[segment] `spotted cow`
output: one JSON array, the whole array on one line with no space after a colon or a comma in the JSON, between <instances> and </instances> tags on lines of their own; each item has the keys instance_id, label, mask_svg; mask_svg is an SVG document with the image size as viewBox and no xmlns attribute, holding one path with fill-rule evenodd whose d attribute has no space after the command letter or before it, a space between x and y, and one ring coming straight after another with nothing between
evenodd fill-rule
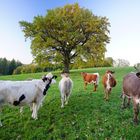
<instances>
[{"instance_id":1,"label":"spotted cow","mask_svg":"<svg viewBox=\"0 0 140 140\"><path fill-rule=\"evenodd\" d=\"M116 73L114 71L108 70L107 70L105 74L104 74L102 78L102 82L104 89L105 96L104 97L105 100L109 100L109 96L111 92L112 88L116 86L116 81L113 75L113 73Z\"/></svg>"},{"instance_id":2,"label":"spotted cow","mask_svg":"<svg viewBox=\"0 0 140 140\"><path fill-rule=\"evenodd\" d=\"M140 96L140 72L134 73L135 72L130 72L132 73L129 73L123 77L122 93L123 99L123 104L122 102L123 107L126 107L129 106L130 102L130 99L132 99L133 103L133 108L134 116L133 120L135 124L138 124L138 116L139 112ZM128 101L127 106L125 105L125 101L127 97L128 99Z\"/></svg>"},{"instance_id":3,"label":"spotted cow","mask_svg":"<svg viewBox=\"0 0 140 140\"><path fill-rule=\"evenodd\" d=\"M82 72L81 74L83 78L84 82L84 89L86 89L87 84L94 84L94 89L92 90L96 91L99 83L99 73L90 73Z\"/></svg>"}]
</instances>

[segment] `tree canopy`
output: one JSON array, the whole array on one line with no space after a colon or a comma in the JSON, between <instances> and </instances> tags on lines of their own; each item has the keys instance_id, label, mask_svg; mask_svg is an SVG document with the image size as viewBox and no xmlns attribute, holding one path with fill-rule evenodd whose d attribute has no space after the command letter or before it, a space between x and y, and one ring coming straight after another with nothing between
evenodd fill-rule
<instances>
[{"instance_id":1,"label":"tree canopy","mask_svg":"<svg viewBox=\"0 0 140 140\"><path fill-rule=\"evenodd\" d=\"M70 5L69 4L63 7L55 8L56 9L47 10L46 16L35 16L32 22L22 21L19 22L23 32L24 32L25 38L31 38L31 48L32 52L35 62L36 62L43 66L50 65L63 65L64 71L69 72L71 62L72 64L77 63L77 60L85 61L88 63L102 63L106 49L106 43L109 43L109 35L108 37L109 32L108 28L110 25L107 18L94 15L90 10L80 7L77 3Z\"/></svg>"}]
</instances>

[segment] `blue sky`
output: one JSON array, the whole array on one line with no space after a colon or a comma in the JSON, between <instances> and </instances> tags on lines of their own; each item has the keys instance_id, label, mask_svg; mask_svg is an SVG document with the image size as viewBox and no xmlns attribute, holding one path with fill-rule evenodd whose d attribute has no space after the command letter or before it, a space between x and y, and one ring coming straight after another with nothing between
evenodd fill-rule
<instances>
[{"instance_id":1,"label":"blue sky","mask_svg":"<svg viewBox=\"0 0 140 140\"><path fill-rule=\"evenodd\" d=\"M125 59L129 61L131 65L140 62L140 52L139 54L140 40L140 0L106 0L108 1L102 0L1 0L0 3L0 58L6 57L9 60L13 59L18 60L25 64L28 64L32 62L32 56L30 46L30 40L25 41L24 35L19 25L19 21L23 20L31 22L35 16L40 15L45 15L47 10L58 7L63 6L66 4L72 4L78 2L80 6L90 9L95 15L100 16L105 16L108 18L111 25L110 30L110 35L111 39L109 44L106 45L107 50L106 57L111 57L114 59L119 59L117 58Z\"/></svg>"}]
</instances>

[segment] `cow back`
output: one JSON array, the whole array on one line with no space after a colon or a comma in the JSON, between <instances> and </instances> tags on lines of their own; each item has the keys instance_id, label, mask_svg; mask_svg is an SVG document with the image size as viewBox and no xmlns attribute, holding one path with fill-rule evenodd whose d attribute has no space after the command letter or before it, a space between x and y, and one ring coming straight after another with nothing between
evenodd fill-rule
<instances>
[{"instance_id":1,"label":"cow back","mask_svg":"<svg viewBox=\"0 0 140 140\"><path fill-rule=\"evenodd\" d=\"M123 90L125 94L130 95L131 93L131 96L134 96L139 94L140 97L140 78L137 77L135 73L130 73L126 75L123 79Z\"/></svg>"},{"instance_id":2,"label":"cow back","mask_svg":"<svg viewBox=\"0 0 140 140\"><path fill-rule=\"evenodd\" d=\"M87 74L86 78L85 76L85 81L89 82L94 81L96 81L97 77L97 75L91 74Z\"/></svg>"}]
</instances>

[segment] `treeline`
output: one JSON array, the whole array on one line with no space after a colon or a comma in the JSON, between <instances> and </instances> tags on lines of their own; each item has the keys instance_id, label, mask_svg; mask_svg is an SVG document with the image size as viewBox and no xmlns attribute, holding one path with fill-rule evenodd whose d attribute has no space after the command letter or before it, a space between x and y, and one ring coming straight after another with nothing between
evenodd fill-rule
<instances>
[{"instance_id":1,"label":"treeline","mask_svg":"<svg viewBox=\"0 0 140 140\"><path fill-rule=\"evenodd\" d=\"M21 63L22 62L16 61L14 59L11 61L10 61L5 58L0 58L0 75L4 75L19 74L34 73L41 72L45 72L59 70L61 71L63 69L63 65L62 64L56 65L58 64L49 64L42 66L34 63L26 65ZM100 67L110 67L115 66L117 67L128 66L131 64L128 61L123 59L113 60L113 58L109 57L108 57L104 59L104 60L92 63L94 62L92 61L86 62L78 60L71 64L70 69L78 69L83 68Z\"/></svg>"},{"instance_id":2,"label":"treeline","mask_svg":"<svg viewBox=\"0 0 140 140\"><path fill-rule=\"evenodd\" d=\"M34 73L41 72L54 71L59 69L58 67L54 65L42 66L41 66L37 64L31 63L33 64L23 64L19 61L15 61L14 59L10 61L11 60L7 60L6 58L0 58L0 75L6 75L19 74Z\"/></svg>"},{"instance_id":3,"label":"treeline","mask_svg":"<svg viewBox=\"0 0 140 140\"><path fill-rule=\"evenodd\" d=\"M13 74L21 74L30 73L45 72L52 71L61 70L59 71L63 70L63 67L65 67L61 64L50 64L44 65L44 66L33 63L32 64L24 65L17 67L13 72ZM105 60L100 62L101 61L95 62L97 63L89 62L85 62L77 60L74 64L73 62L70 66L70 69L77 69L84 68L99 67L109 67L113 66L113 59L111 58L106 58Z\"/></svg>"},{"instance_id":4,"label":"treeline","mask_svg":"<svg viewBox=\"0 0 140 140\"><path fill-rule=\"evenodd\" d=\"M13 71L19 66L23 65L20 61L16 61L13 59L10 61L5 58L0 58L0 75L9 75L13 74Z\"/></svg>"},{"instance_id":5,"label":"treeline","mask_svg":"<svg viewBox=\"0 0 140 140\"><path fill-rule=\"evenodd\" d=\"M45 72L50 71L61 70L63 69L63 65L62 64L56 65L58 64L53 64L41 66L37 64L34 64L34 63L26 65L21 63L20 61L15 61L14 59L10 61L5 58L0 58L0 75L4 75L21 74L30 73ZM91 67L105 67L103 66L107 67L107 66L109 67L113 65L113 60L112 58L108 58L106 59L102 62L95 63L91 62L86 62L78 61L72 64L71 63L70 69L88 68Z\"/></svg>"},{"instance_id":6,"label":"treeline","mask_svg":"<svg viewBox=\"0 0 140 140\"><path fill-rule=\"evenodd\" d=\"M25 74L30 73L45 72L54 71L58 70L62 70L62 67L61 66L51 65L45 66L41 66L37 64L33 63L30 63L32 64L24 65L20 66L16 68L13 72L13 74Z\"/></svg>"},{"instance_id":7,"label":"treeline","mask_svg":"<svg viewBox=\"0 0 140 140\"><path fill-rule=\"evenodd\" d=\"M16 68L13 72L13 74L21 74L32 73L43 72L44 70L44 69L35 64L29 64L27 65L23 65Z\"/></svg>"}]
</instances>

